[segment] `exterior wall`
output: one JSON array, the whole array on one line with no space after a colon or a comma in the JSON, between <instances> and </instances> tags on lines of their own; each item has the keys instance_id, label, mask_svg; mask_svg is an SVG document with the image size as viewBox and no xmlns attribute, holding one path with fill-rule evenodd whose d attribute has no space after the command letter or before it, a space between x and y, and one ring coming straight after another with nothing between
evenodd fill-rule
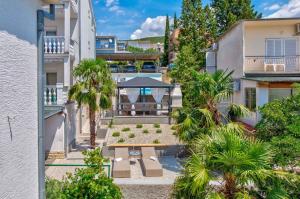
<instances>
[{"instance_id":1,"label":"exterior wall","mask_svg":"<svg viewBox=\"0 0 300 199\"><path fill-rule=\"evenodd\" d=\"M217 69L220 70L224 70L228 69L231 70L229 71L234 70L233 78L239 78L243 76L243 51L244 53L243 44L243 23L240 23L222 38L221 39L218 43L217 64Z\"/></svg>"},{"instance_id":2,"label":"exterior wall","mask_svg":"<svg viewBox=\"0 0 300 199\"><path fill-rule=\"evenodd\" d=\"M55 63L46 63L45 66L45 72L48 73L57 73L57 83L64 83L64 64L59 62Z\"/></svg>"},{"instance_id":3,"label":"exterior wall","mask_svg":"<svg viewBox=\"0 0 300 199\"><path fill-rule=\"evenodd\" d=\"M46 119L45 124L45 152L47 153L52 152L50 153L64 152L64 121L65 117L63 113L58 113Z\"/></svg>"},{"instance_id":4,"label":"exterior wall","mask_svg":"<svg viewBox=\"0 0 300 199\"><path fill-rule=\"evenodd\" d=\"M1 100L0 107L1 112L0 123L0 177L0 198L24 198L33 199L38 198L38 119L37 76L37 11L40 7L40 0L28 0L24 1L16 0L3 1L0 1L0 62L0 96Z\"/></svg>"},{"instance_id":5,"label":"exterior wall","mask_svg":"<svg viewBox=\"0 0 300 199\"><path fill-rule=\"evenodd\" d=\"M54 20L45 19L45 30L56 30L57 32L57 36L65 36L64 18L57 18Z\"/></svg>"},{"instance_id":6,"label":"exterior wall","mask_svg":"<svg viewBox=\"0 0 300 199\"><path fill-rule=\"evenodd\" d=\"M96 32L95 21L92 4L91 0L87 0L83 1L80 1L80 15L81 25L80 23L81 28L80 32L81 42L81 59L90 58L95 59L96 57L95 47L96 45Z\"/></svg>"},{"instance_id":7,"label":"exterior wall","mask_svg":"<svg viewBox=\"0 0 300 199\"><path fill-rule=\"evenodd\" d=\"M269 25L265 23L262 25L257 25L255 26L245 25L244 39L245 41L245 56L266 56L265 51L265 39L268 38L289 38L294 37L299 38L299 36L295 36L295 24L284 25L284 21L281 25L277 24L272 25L272 24ZM298 40L298 47L299 45L300 44ZM297 23L300 23L300 19L299 22Z\"/></svg>"}]
</instances>

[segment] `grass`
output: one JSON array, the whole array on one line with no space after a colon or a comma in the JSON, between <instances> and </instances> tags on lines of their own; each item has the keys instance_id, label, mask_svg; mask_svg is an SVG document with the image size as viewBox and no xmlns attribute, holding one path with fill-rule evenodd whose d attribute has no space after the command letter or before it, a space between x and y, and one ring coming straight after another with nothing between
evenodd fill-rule
<instances>
[{"instance_id":1,"label":"grass","mask_svg":"<svg viewBox=\"0 0 300 199\"><path fill-rule=\"evenodd\" d=\"M134 133L130 133L128 137L130 138L134 138L135 136L135 134Z\"/></svg>"},{"instance_id":2,"label":"grass","mask_svg":"<svg viewBox=\"0 0 300 199\"><path fill-rule=\"evenodd\" d=\"M124 143L125 141L125 139L124 138L120 138L117 142L118 143Z\"/></svg>"},{"instance_id":3,"label":"grass","mask_svg":"<svg viewBox=\"0 0 300 199\"><path fill-rule=\"evenodd\" d=\"M143 125L142 124L138 124L137 123L136 128L143 128Z\"/></svg>"},{"instance_id":4,"label":"grass","mask_svg":"<svg viewBox=\"0 0 300 199\"><path fill-rule=\"evenodd\" d=\"M148 129L144 129L143 132L144 134L148 134L149 133Z\"/></svg>"},{"instance_id":5,"label":"grass","mask_svg":"<svg viewBox=\"0 0 300 199\"><path fill-rule=\"evenodd\" d=\"M161 129L157 129L156 132L156 133L160 134L158 133L162 133L162 130Z\"/></svg>"},{"instance_id":6,"label":"grass","mask_svg":"<svg viewBox=\"0 0 300 199\"><path fill-rule=\"evenodd\" d=\"M160 128L160 124L154 124L154 126L153 124L154 128Z\"/></svg>"},{"instance_id":7,"label":"grass","mask_svg":"<svg viewBox=\"0 0 300 199\"><path fill-rule=\"evenodd\" d=\"M112 135L114 137L119 137L120 136L120 132L113 132Z\"/></svg>"},{"instance_id":8,"label":"grass","mask_svg":"<svg viewBox=\"0 0 300 199\"><path fill-rule=\"evenodd\" d=\"M130 128L127 127L122 129L123 132L126 132L130 131Z\"/></svg>"},{"instance_id":9,"label":"grass","mask_svg":"<svg viewBox=\"0 0 300 199\"><path fill-rule=\"evenodd\" d=\"M156 140L153 140L153 144L160 144L160 141L158 139L154 139Z\"/></svg>"}]
</instances>

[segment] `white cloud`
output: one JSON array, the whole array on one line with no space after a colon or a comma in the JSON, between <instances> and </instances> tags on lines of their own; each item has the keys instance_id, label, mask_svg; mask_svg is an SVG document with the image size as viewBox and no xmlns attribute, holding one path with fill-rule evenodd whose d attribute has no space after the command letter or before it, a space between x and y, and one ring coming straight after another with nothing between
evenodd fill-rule
<instances>
[{"instance_id":1,"label":"white cloud","mask_svg":"<svg viewBox=\"0 0 300 199\"><path fill-rule=\"evenodd\" d=\"M296 17L300 17L300 1L298 0L290 0L287 4L283 4L278 10L266 17L269 18L281 18Z\"/></svg>"},{"instance_id":2,"label":"white cloud","mask_svg":"<svg viewBox=\"0 0 300 199\"><path fill-rule=\"evenodd\" d=\"M137 39L147 37L160 36L164 35L165 29L166 17L164 16L158 16L154 18L147 18L142 24L140 28L134 31L131 35L131 39ZM172 21L172 19L170 19L170 24Z\"/></svg>"},{"instance_id":3,"label":"white cloud","mask_svg":"<svg viewBox=\"0 0 300 199\"><path fill-rule=\"evenodd\" d=\"M106 9L107 7L110 12L114 12L118 15L121 15L125 13L123 9L119 6L119 0L105 0L105 3Z\"/></svg>"},{"instance_id":4,"label":"white cloud","mask_svg":"<svg viewBox=\"0 0 300 199\"><path fill-rule=\"evenodd\" d=\"M265 10L274 11L279 9L282 7L278 4L276 3L269 6L267 6L263 9Z\"/></svg>"}]
</instances>

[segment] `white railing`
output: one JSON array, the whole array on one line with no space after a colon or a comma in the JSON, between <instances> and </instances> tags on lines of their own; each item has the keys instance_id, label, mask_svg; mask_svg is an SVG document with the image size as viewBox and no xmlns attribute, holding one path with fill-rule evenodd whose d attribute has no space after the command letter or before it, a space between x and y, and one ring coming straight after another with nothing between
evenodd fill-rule
<instances>
[{"instance_id":1,"label":"white railing","mask_svg":"<svg viewBox=\"0 0 300 199\"><path fill-rule=\"evenodd\" d=\"M63 90L63 85L62 83L58 83L55 85L48 85L45 87L44 94L44 104L47 105L60 105L64 104L66 97L66 95L64 91Z\"/></svg>"},{"instance_id":2,"label":"white railing","mask_svg":"<svg viewBox=\"0 0 300 199\"><path fill-rule=\"evenodd\" d=\"M71 1L71 5L75 13L78 14L78 0L69 0Z\"/></svg>"},{"instance_id":3,"label":"white railing","mask_svg":"<svg viewBox=\"0 0 300 199\"><path fill-rule=\"evenodd\" d=\"M44 39L44 52L47 54L61 54L65 52L65 40L64 36L45 36Z\"/></svg>"},{"instance_id":4,"label":"white railing","mask_svg":"<svg viewBox=\"0 0 300 199\"><path fill-rule=\"evenodd\" d=\"M245 72L274 72L278 73L282 72L299 73L300 71L300 60L298 55L294 56L277 56L279 57L272 56L274 57L268 56L246 56L244 60L244 64Z\"/></svg>"}]
</instances>

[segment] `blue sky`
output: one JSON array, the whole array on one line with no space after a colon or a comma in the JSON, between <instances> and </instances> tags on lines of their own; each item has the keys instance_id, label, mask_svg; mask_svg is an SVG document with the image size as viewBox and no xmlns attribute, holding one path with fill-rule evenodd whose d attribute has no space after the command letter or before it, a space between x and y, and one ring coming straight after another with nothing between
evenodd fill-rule
<instances>
[{"instance_id":1,"label":"blue sky","mask_svg":"<svg viewBox=\"0 0 300 199\"><path fill-rule=\"evenodd\" d=\"M162 35L164 31L165 15L167 14L172 17L176 11L178 17L181 11L181 4L182 0L93 0L95 13L97 24L97 35L115 35L121 39L127 39L131 38L133 39L142 37ZM264 17L300 17L300 0L252 0L253 3L258 11L262 13ZM211 0L203 0L203 4L209 4Z\"/></svg>"}]
</instances>

